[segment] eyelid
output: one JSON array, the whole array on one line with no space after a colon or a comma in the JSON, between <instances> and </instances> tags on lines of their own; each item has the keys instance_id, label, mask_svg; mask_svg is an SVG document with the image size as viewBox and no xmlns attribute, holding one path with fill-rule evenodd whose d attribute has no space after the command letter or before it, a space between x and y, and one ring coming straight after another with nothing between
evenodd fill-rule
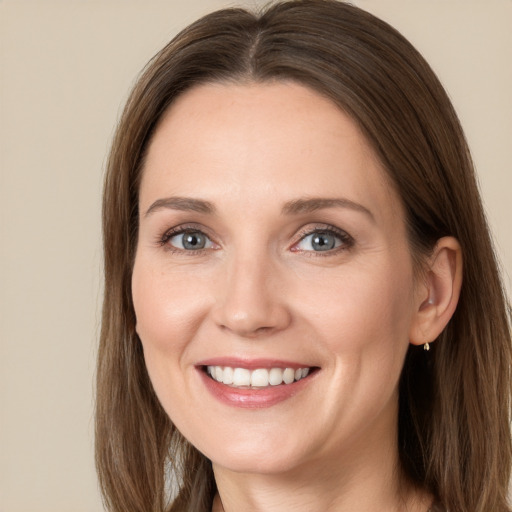
<instances>
[{"instance_id":1,"label":"eyelid","mask_svg":"<svg viewBox=\"0 0 512 512\"><path fill-rule=\"evenodd\" d=\"M293 244L290 250L293 252L301 252L309 255L322 256L329 256L350 249L354 246L355 242L354 238L348 233L346 231L329 224L317 224L313 226L309 225L302 228L297 234L297 239ZM297 248L298 244L303 241L307 237L319 233L325 233L334 235L340 239L342 243L339 246L329 250L323 251L302 250Z\"/></svg>"},{"instance_id":2,"label":"eyelid","mask_svg":"<svg viewBox=\"0 0 512 512\"><path fill-rule=\"evenodd\" d=\"M328 256L351 249L355 243L354 238L344 230L332 225L321 223L322 224L307 225L300 229L295 238L295 240L290 248L291 252L301 252L316 256ZM179 253L186 253L189 255L200 254L205 251L214 250L220 248L220 246L209 233L209 230L200 224L192 223L178 225L166 230L157 240L158 245L165 246L167 250ZM332 234L340 239L342 243L337 247L324 251L298 250L297 245L307 237L317 233L325 233ZM204 248L195 250L190 250L182 249L172 246L168 243L171 238L178 235L191 232L202 233L215 247Z\"/></svg>"},{"instance_id":3,"label":"eyelid","mask_svg":"<svg viewBox=\"0 0 512 512\"><path fill-rule=\"evenodd\" d=\"M206 251L218 248L218 245L205 227L194 223L187 224L182 224L166 230L157 240L158 245L165 247L168 250L172 252L186 253L189 255L199 254ZM206 237L215 247L211 247L194 250L188 250L175 247L169 244L169 241L174 237L186 233L199 233Z\"/></svg>"}]
</instances>

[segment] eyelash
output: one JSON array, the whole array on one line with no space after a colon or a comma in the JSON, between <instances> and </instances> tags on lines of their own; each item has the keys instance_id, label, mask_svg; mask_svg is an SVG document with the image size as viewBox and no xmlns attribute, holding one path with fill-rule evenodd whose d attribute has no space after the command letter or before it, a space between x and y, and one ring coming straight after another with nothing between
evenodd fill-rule
<instances>
[{"instance_id":1,"label":"eyelash","mask_svg":"<svg viewBox=\"0 0 512 512\"><path fill-rule=\"evenodd\" d=\"M351 250L355 243L355 240L346 232L334 226L326 224L321 224L312 228L306 228L299 232L298 237L298 241L293 244L292 250L294 252L300 252L308 257L327 257L332 256L344 251ZM323 251L316 251L293 249L296 246L306 239L306 237L316 234L332 235L339 239L341 243L339 246L329 250Z\"/></svg>"},{"instance_id":2,"label":"eyelash","mask_svg":"<svg viewBox=\"0 0 512 512\"><path fill-rule=\"evenodd\" d=\"M186 250L178 248L172 246L169 242L173 237L183 234L192 233L199 233L203 235L210 240L211 239L204 231L201 227L193 225L183 225L175 228L172 228L164 233L158 240L158 244L163 247L167 250L173 253L177 253L181 254L185 253L189 256L195 256L200 255L206 251L210 250L209 248L205 248L194 250Z\"/></svg>"},{"instance_id":3,"label":"eyelash","mask_svg":"<svg viewBox=\"0 0 512 512\"><path fill-rule=\"evenodd\" d=\"M340 252L349 250L354 246L355 242L353 238L346 232L331 225L324 224L318 225L313 228L306 228L299 232L297 241L292 245L292 252L300 252L309 257L325 257L332 256ZM174 247L168 242L174 237L182 234L193 233L199 233L211 240L201 227L192 225L183 225L166 231L158 240L158 244L170 252L182 254L185 253L190 256L195 256L200 255L211 248L205 248L194 250L186 250ZM341 241L340 246L324 251L316 251L293 249L296 246L306 239L306 237L316 234L333 235Z\"/></svg>"}]
</instances>

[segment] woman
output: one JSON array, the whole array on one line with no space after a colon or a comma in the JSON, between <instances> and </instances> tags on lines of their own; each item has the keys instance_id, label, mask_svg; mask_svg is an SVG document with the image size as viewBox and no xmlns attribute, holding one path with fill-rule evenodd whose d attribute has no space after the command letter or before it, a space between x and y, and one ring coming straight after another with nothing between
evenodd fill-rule
<instances>
[{"instance_id":1,"label":"woman","mask_svg":"<svg viewBox=\"0 0 512 512\"><path fill-rule=\"evenodd\" d=\"M184 511L359 510L481 512L509 510L506 499L511 453L509 426L510 354L509 315L464 136L447 95L422 57L391 27L360 9L332 0L279 2L258 15L238 9L214 12L184 30L150 62L131 95L119 125L109 161L104 196L105 295L98 368L96 438L97 465L107 508L113 511Z\"/></svg>"}]
</instances>

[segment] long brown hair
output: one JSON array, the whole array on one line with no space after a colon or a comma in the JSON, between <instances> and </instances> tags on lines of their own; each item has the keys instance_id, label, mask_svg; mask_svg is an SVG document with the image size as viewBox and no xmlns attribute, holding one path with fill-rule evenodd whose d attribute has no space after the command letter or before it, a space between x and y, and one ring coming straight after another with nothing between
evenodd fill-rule
<instances>
[{"instance_id":1,"label":"long brown hair","mask_svg":"<svg viewBox=\"0 0 512 512\"><path fill-rule=\"evenodd\" d=\"M404 204L412 253L419 265L440 237L451 235L460 241L464 262L464 281L456 313L429 353L410 346L400 382L399 445L402 469L410 479L437 497L450 512L496 512L509 510L506 497L511 465L511 439L509 427L511 342L510 313L500 279L467 145L459 122L445 91L424 59L396 30L373 16L353 6L332 0L294 0L275 3L258 14L239 9L225 9L206 16L183 31L150 61L131 94L119 124L108 163L103 206L105 292L97 374L96 461L105 502L109 511L210 511L215 488L210 462L185 440L159 405L146 371L140 342L135 331L135 317L131 294L131 275L138 230L138 190L145 151L161 116L180 93L200 83L225 81L248 82L295 80L328 97L359 124L389 174ZM169 481L178 491L172 504L168 498Z\"/></svg>"}]
</instances>

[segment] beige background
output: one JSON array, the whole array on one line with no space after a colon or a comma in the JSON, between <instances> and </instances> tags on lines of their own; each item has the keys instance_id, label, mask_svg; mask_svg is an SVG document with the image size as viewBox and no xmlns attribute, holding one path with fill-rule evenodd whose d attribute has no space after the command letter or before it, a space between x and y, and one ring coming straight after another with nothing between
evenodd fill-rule
<instances>
[{"instance_id":1,"label":"beige background","mask_svg":"<svg viewBox=\"0 0 512 512\"><path fill-rule=\"evenodd\" d=\"M202 13L229 3L221 0L100 0L0 0L0 284L1 320L0 371L0 512L89 512L102 510L93 468L93 379L101 297L100 199L102 172L107 148L121 106L139 69L176 31ZM463 121L479 172L482 190L505 269L512 276L512 222L510 148L512 141L512 0L359 0L357 4L383 17L406 35L427 57L447 88Z\"/></svg>"}]
</instances>

